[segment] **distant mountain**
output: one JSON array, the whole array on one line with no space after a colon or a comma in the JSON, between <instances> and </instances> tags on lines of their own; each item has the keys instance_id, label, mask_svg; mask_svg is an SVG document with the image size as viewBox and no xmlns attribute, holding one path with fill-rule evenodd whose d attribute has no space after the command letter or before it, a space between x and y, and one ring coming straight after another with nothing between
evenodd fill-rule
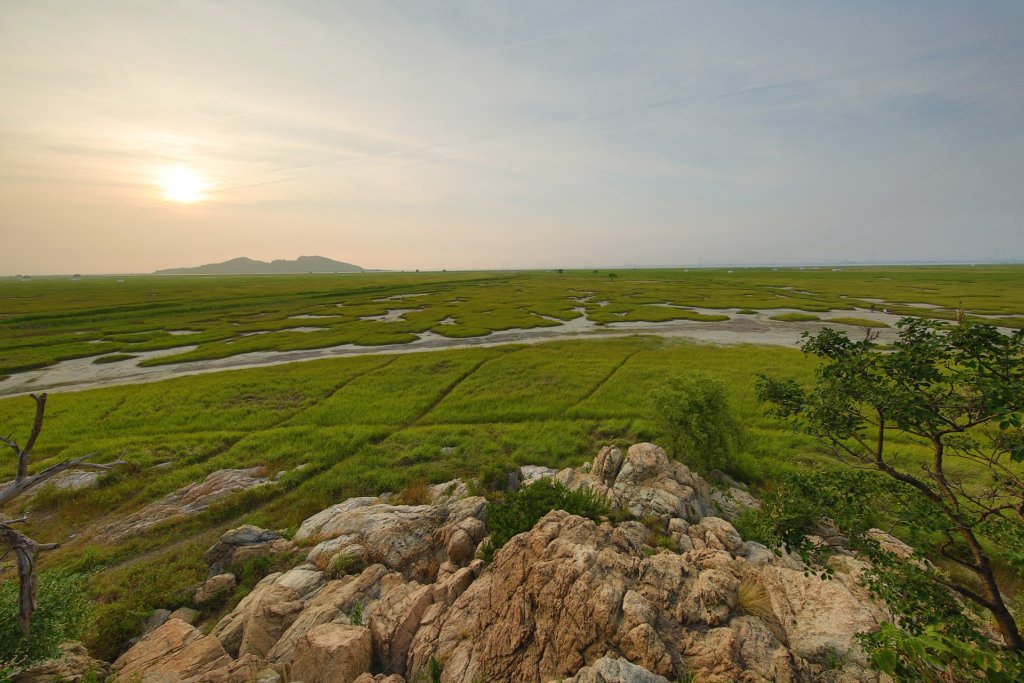
<instances>
[{"instance_id":1,"label":"distant mountain","mask_svg":"<svg viewBox=\"0 0 1024 683\"><path fill-rule=\"evenodd\" d=\"M353 273L364 272L363 267L318 256L301 256L294 260L277 259L268 263L244 257L240 257L219 263L187 268L177 268L158 270L155 274L280 274L317 273Z\"/></svg>"}]
</instances>

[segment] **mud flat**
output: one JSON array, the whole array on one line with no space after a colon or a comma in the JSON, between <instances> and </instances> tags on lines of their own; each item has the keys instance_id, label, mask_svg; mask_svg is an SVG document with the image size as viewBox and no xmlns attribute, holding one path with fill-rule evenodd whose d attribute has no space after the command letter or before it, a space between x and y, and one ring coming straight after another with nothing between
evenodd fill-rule
<instances>
[{"instance_id":1,"label":"mud flat","mask_svg":"<svg viewBox=\"0 0 1024 683\"><path fill-rule=\"evenodd\" d=\"M795 348L804 331L816 332L825 327L829 319L853 316L888 324L890 328L877 328L880 343L895 339L895 324L901 316L860 309L819 314L820 321L794 323L770 320L770 316L799 311L788 309L768 309L753 315L737 315L738 309L707 309L691 308L694 312L730 315L729 321L707 322L683 320L662 322L619 322L597 325L584 315L553 327L505 330L478 337L454 339L430 332L420 334L418 339L409 343L378 346L343 345L309 350L250 352L225 358L140 368L139 362L152 358L185 352L196 347L182 347L138 354L135 358L103 364L93 364L94 356L60 362L50 367L15 374L0 382L0 397L57 389L66 391L151 382L171 378L234 369L248 368L335 357L406 353L450 349L486 347L514 343L535 343L565 339L653 335L686 339L700 343L719 345L755 344ZM837 325L855 337L861 333L857 326Z\"/></svg>"}]
</instances>

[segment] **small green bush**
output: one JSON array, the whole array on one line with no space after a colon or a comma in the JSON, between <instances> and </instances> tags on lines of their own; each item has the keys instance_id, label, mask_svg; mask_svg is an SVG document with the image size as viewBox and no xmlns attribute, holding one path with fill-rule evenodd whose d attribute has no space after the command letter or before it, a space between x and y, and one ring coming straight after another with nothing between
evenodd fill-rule
<instances>
[{"instance_id":1,"label":"small green bush","mask_svg":"<svg viewBox=\"0 0 1024 683\"><path fill-rule=\"evenodd\" d=\"M86 575L55 571L42 574L38 578L37 600L38 608L32 617L30 636L26 638L20 631L17 620L19 584L17 580L9 580L0 585L0 672L7 671L14 672L58 655L60 643L78 638L92 624L93 612L85 589Z\"/></svg>"},{"instance_id":2,"label":"small green bush","mask_svg":"<svg viewBox=\"0 0 1024 683\"><path fill-rule=\"evenodd\" d=\"M668 434L674 455L704 473L714 468L734 472L732 458L746 441L745 430L735 415L728 399L726 386L721 382L701 373L671 377L655 390L653 398L662 427Z\"/></svg>"},{"instance_id":3,"label":"small green bush","mask_svg":"<svg viewBox=\"0 0 1024 683\"><path fill-rule=\"evenodd\" d=\"M502 500L488 503L488 520L491 531L491 542L493 550L499 550L511 537L529 530L546 514L553 510L561 510L597 521L610 512L608 503L588 489L570 490L560 483L546 478L526 486L517 492L508 493Z\"/></svg>"},{"instance_id":4,"label":"small green bush","mask_svg":"<svg viewBox=\"0 0 1024 683\"><path fill-rule=\"evenodd\" d=\"M508 490L509 475L517 469L516 466L505 461L492 461L485 465L480 471L478 477L478 482L481 489L492 492L504 491Z\"/></svg>"}]
</instances>

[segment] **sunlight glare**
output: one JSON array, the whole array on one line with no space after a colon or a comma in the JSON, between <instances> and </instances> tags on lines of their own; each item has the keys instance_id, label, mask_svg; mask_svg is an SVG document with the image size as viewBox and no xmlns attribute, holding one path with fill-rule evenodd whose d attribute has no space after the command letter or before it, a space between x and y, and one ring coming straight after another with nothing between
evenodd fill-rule
<instances>
[{"instance_id":1,"label":"sunlight glare","mask_svg":"<svg viewBox=\"0 0 1024 683\"><path fill-rule=\"evenodd\" d=\"M196 172L190 169L182 167L174 167L163 170L158 179L158 184L164 189L164 196L166 200L182 203L191 203L204 199L203 191L210 185Z\"/></svg>"}]
</instances>

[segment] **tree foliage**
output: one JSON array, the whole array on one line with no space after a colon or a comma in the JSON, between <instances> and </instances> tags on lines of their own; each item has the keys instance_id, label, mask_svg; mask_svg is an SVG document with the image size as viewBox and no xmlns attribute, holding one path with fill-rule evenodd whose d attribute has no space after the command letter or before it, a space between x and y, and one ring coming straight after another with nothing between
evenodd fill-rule
<instances>
[{"instance_id":1,"label":"tree foliage","mask_svg":"<svg viewBox=\"0 0 1024 683\"><path fill-rule=\"evenodd\" d=\"M1024 330L1007 336L991 326L962 322L956 325L909 318L900 321L898 339L891 347L881 347L870 339L855 341L829 328L814 336L805 335L804 352L822 358L815 385L809 392L793 381L759 376L757 388L759 398L771 404L770 414L790 421L820 441L829 453L851 466L876 470L895 484L889 497L901 503L895 514L905 515L904 524L930 531L928 549L970 575L970 579L938 571L928 571L928 579L991 611L1008 648L1021 651L1024 645L1015 620L1004 601L985 539L1000 539L1011 551L1011 562L1024 559L1024 485L1018 464L1024 460L1024 431L1020 428L1024 402ZM969 479L955 476L951 461L973 471Z\"/></svg>"},{"instance_id":2,"label":"tree foliage","mask_svg":"<svg viewBox=\"0 0 1024 683\"><path fill-rule=\"evenodd\" d=\"M653 398L661 424L668 434L675 455L702 471L713 469L731 470L733 456L743 444L745 431L740 421L736 418L728 399L727 389L723 383L702 373L672 376L656 389Z\"/></svg>"}]
</instances>

